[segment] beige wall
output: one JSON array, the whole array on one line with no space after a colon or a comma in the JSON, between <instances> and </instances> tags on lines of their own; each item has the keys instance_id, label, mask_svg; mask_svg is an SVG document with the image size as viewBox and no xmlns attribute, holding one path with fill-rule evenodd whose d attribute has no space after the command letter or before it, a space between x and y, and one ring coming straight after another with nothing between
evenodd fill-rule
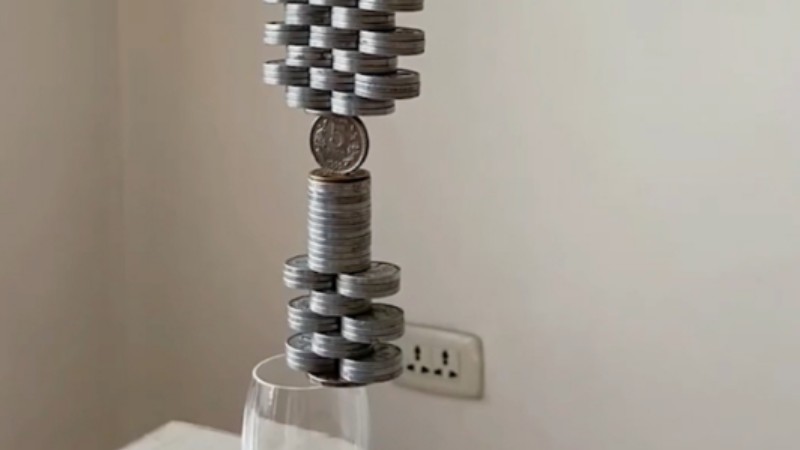
<instances>
[{"instance_id":1,"label":"beige wall","mask_svg":"<svg viewBox=\"0 0 800 450\"><path fill-rule=\"evenodd\" d=\"M798 148L800 7L796 1L746 1L558 0L487 2L429 2L427 13L402 20L429 29L429 54L405 63L424 71L424 98L401 105L395 118L368 120L375 148L369 164L376 178L376 255L405 265L405 292L398 298L412 319L469 330L484 336L488 367L486 400L480 404L445 400L385 387L375 390L378 449L713 450L796 449L800 369L800 277L800 185ZM125 73L126 240L130 316L141 326L133 336L139 392L133 400L137 430L175 416L236 429L249 367L258 359L280 350L287 293L279 284L280 262L303 249L304 172L313 165L304 143L311 118L284 108L280 93L260 86L260 60L280 54L259 44L265 8L258 1L191 0L123 0Z\"/></svg>"},{"instance_id":2,"label":"beige wall","mask_svg":"<svg viewBox=\"0 0 800 450\"><path fill-rule=\"evenodd\" d=\"M0 6L0 243L0 449L29 450L59 449L72 450L106 450L117 444L115 414L120 386L119 369L121 324L115 311L121 296L117 283L122 263L117 244L120 233L122 168L116 139L117 39L115 3L101 0L4 1Z\"/></svg>"}]
</instances>

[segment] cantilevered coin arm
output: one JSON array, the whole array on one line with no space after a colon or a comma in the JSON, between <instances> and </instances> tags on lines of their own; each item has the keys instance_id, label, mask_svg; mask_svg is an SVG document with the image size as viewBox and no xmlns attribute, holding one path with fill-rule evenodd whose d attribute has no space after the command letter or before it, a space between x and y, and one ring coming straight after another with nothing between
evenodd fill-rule
<instances>
[{"instance_id":1,"label":"cantilevered coin arm","mask_svg":"<svg viewBox=\"0 0 800 450\"><path fill-rule=\"evenodd\" d=\"M285 4L285 21L266 23L264 40L267 44L286 46L286 59L264 63L264 82L285 87L287 105L319 116L311 131L310 144L314 158L320 166L309 174L308 245L307 254L289 259L285 265L283 279L287 286L308 293L289 302L289 326L295 333L286 342L287 360L291 368L308 373L313 380L328 386L363 385L393 380L402 374L402 353L399 347L388 343L401 337L404 331L403 309L374 301L395 295L400 290L400 268L394 264L371 261L371 175L362 166L368 156L369 140L366 128L358 116L378 116L394 113L396 101L414 98L420 95L420 75L416 72L398 68L398 56L423 54L425 47L424 31L396 26L395 13L423 10L423 0L264 0L271 4Z\"/></svg>"}]
</instances>

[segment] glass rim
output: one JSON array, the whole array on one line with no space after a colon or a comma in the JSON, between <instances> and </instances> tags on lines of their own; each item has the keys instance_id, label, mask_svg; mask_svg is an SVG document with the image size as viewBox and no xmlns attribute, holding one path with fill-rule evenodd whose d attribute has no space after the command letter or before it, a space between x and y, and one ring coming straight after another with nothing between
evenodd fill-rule
<instances>
[{"instance_id":1,"label":"glass rim","mask_svg":"<svg viewBox=\"0 0 800 450\"><path fill-rule=\"evenodd\" d=\"M290 391L309 392L328 389L328 387L318 384L314 384L307 376L303 376L297 371L298 380L302 378L304 385L291 384L274 380L270 380L263 376L259 372L269 366L276 364L282 364L282 367L290 370L285 362L287 354L283 353L265 359L256 364L251 373L253 381L267 388ZM337 385L336 389L360 389L364 386L346 386L338 387Z\"/></svg>"}]
</instances>

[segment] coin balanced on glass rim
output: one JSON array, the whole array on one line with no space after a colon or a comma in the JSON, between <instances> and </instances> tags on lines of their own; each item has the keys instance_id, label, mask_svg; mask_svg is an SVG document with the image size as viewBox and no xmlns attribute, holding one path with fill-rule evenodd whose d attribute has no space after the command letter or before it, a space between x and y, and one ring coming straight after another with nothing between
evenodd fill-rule
<instances>
[{"instance_id":1,"label":"coin balanced on glass rim","mask_svg":"<svg viewBox=\"0 0 800 450\"><path fill-rule=\"evenodd\" d=\"M365 163L369 150L369 138L366 126L358 117L349 117L330 114L320 116L315 122L310 132L310 146L314 158L321 168L330 173L346 175L358 170Z\"/></svg>"}]
</instances>

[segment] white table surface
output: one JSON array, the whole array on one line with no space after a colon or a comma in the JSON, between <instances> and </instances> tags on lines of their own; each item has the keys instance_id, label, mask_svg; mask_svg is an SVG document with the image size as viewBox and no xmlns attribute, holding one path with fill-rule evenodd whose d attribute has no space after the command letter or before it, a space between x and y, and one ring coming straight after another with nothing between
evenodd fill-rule
<instances>
[{"instance_id":1,"label":"white table surface","mask_svg":"<svg viewBox=\"0 0 800 450\"><path fill-rule=\"evenodd\" d=\"M240 440L239 436L209 428L181 422L170 422L135 442L123 448L122 450L240 450Z\"/></svg>"}]
</instances>

